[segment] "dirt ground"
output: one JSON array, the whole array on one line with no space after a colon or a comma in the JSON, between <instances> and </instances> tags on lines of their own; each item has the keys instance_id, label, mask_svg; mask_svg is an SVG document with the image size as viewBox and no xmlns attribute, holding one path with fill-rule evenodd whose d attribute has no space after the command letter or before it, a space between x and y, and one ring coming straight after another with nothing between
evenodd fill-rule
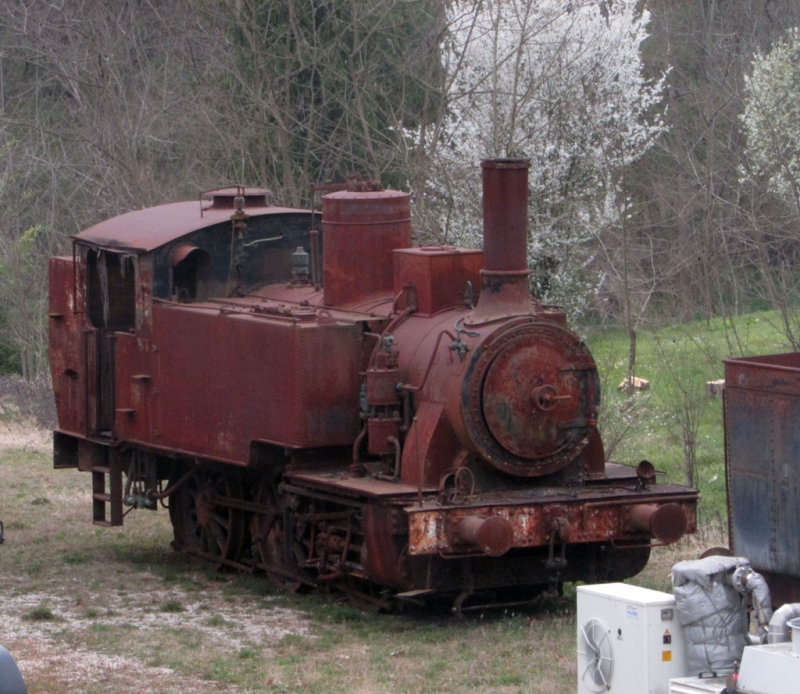
<instances>
[{"instance_id":1,"label":"dirt ground","mask_svg":"<svg viewBox=\"0 0 800 694\"><path fill-rule=\"evenodd\" d=\"M14 656L27 685L29 694L60 692L115 692L121 694L188 692L232 694L241 690L237 687L177 672L170 668L149 666L141 659L126 656L110 655L87 648L65 648L57 633L68 630L77 635L86 629L86 619L81 617L82 608L71 597L49 593L28 595L10 599L4 597L2 626L3 644ZM224 608L217 606L214 611L226 621L244 624L250 639L278 641L287 634L306 632L306 617L288 610L271 611L256 617L251 613L235 606ZM210 641L226 646L241 647L241 640L230 637L225 628L216 628L205 623L196 603L189 603L189 596L178 590L170 591L171 599L184 601L186 611L176 615L151 612L137 615L137 638L147 638L148 620L153 622L152 628L163 630L173 621L184 629L189 625L200 628ZM44 601L53 606L58 616L58 622L25 620L22 616ZM126 596L141 602L158 599L158 595L149 593ZM131 611L127 609L115 621L124 624L131 622ZM192 594L191 600L214 601L214 596ZM111 612L115 612L113 599L106 602Z\"/></svg>"},{"instance_id":2,"label":"dirt ground","mask_svg":"<svg viewBox=\"0 0 800 694\"><path fill-rule=\"evenodd\" d=\"M88 476L81 475L82 489L62 488L62 471L47 470L43 462L36 467L45 471L45 492L27 488L23 496L48 500L45 513L32 514L33 520L15 521L26 509L15 505L15 484L0 484L0 517L5 523L5 545L0 548L0 579L4 585L0 607L0 642L13 654L31 694L115 692L119 694L157 692L234 693L239 687L148 663L158 659L145 645L150 638L155 645L169 632L192 635L199 647L244 652L254 647L269 648L288 635L306 635L309 622L305 613L276 605L264 606L270 596L262 597L254 609L255 598L229 593L224 582L208 582L201 567L188 588L178 583L165 585L164 580L144 567L131 572L130 566L120 567L113 557L95 566L93 558L82 560L92 539L74 544L72 551L79 561L73 576L52 574L45 565L30 579L32 553L40 552L44 564L59 561L45 541L62 527L83 535L94 532L88 513ZM50 461L51 434L33 427L0 421L0 473L10 474L20 450L41 461ZM168 558L169 522L162 513L145 532L158 534ZM96 634L105 632L112 635L119 648L103 644ZM140 645L126 643L126 630ZM176 612L164 609L172 604ZM141 651L148 656L131 655Z\"/></svg>"}]
</instances>

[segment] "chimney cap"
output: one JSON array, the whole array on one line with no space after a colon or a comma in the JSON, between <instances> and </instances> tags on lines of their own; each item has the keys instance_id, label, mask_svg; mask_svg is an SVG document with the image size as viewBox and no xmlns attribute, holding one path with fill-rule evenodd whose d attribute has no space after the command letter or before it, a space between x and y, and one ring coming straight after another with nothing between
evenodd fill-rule
<instances>
[{"instance_id":1,"label":"chimney cap","mask_svg":"<svg viewBox=\"0 0 800 694\"><path fill-rule=\"evenodd\" d=\"M481 161L481 168L504 169L530 169L530 159L520 158L490 158Z\"/></svg>"}]
</instances>

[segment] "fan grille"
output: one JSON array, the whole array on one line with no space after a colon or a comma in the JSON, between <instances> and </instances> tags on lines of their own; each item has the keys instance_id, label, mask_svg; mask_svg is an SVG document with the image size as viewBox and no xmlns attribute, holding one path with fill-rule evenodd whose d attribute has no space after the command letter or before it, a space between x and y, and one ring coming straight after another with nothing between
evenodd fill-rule
<instances>
[{"instance_id":1,"label":"fan grille","mask_svg":"<svg viewBox=\"0 0 800 694\"><path fill-rule=\"evenodd\" d=\"M590 619L580 627L578 648L579 662L579 675L583 683L593 692L600 692L611 689L614 660L612 643L608 631L598 619Z\"/></svg>"}]
</instances>

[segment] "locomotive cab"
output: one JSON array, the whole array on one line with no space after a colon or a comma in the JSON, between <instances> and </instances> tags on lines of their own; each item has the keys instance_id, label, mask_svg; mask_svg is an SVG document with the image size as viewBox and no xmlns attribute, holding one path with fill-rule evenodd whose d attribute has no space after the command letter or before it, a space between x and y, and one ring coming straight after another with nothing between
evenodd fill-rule
<instances>
[{"instance_id":1,"label":"locomotive cab","mask_svg":"<svg viewBox=\"0 0 800 694\"><path fill-rule=\"evenodd\" d=\"M59 434L73 432L85 437L102 436L116 441L120 436L116 425L129 410L117 392L117 370L130 372L121 375L128 379L137 376L127 368L128 349L120 346L135 339L142 368L152 370L154 315L165 305L227 299L276 281L291 281L291 253L299 246L308 246L313 222L311 212L267 206L268 190L236 188L210 192L206 202L177 203L131 212L99 224L75 236L73 256L50 259L50 330L52 370L59 415ZM75 464L74 443L67 441L57 457L62 464ZM125 352L118 366L117 351Z\"/></svg>"}]
</instances>

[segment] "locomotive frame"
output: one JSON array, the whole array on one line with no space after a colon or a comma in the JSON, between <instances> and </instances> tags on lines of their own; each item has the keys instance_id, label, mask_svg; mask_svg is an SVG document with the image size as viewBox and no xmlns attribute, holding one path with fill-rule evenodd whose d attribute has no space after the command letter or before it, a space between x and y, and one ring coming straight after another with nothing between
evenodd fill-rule
<instances>
[{"instance_id":1,"label":"locomotive frame","mask_svg":"<svg viewBox=\"0 0 800 694\"><path fill-rule=\"evenodd\" d=\"M177 548L241 570L261 569L282 589L332 584L386 606L395 598L415 599L438 593L453 595L459 611L467 601L526 601L571 581L621 580L643 569L653 544L671 543L695 529L696 490L659 481L646 460L636 468L607 462L596 423L601 390L593 357L559 310L531 298L527 281L527 161L484 160L484 251L439 246L412 247L408 194L363 184L323 196L321 231L312 212L268 206L266 190L239 188L212 190L203 203L177 203L126 213L74 236L73 255L50 261L50 355L59 420L54 436L54 467L76 467L91 474L94 524L118 526L132 509L153 509L167 498Z\"/></svg>"}]
</instances>

